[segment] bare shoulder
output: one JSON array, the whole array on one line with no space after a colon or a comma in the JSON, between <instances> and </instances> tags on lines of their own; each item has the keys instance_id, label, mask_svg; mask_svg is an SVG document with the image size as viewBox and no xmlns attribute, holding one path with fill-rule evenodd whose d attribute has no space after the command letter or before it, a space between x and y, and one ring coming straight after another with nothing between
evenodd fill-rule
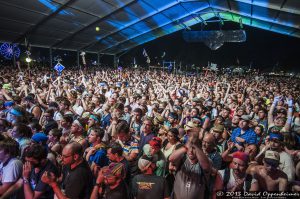
<instances>
[{"instance_id":1,"label":"bare shoulder","mask_svg":"<svg viewBox=\"0 0 300 199\"><path fill-rule=\"evenodd\" d=\"M256 166L251 167L250 172L256 173L260 173L259 172L264 170L264 166L260 165L256 165Z\"/></svg>"}]
</instances>

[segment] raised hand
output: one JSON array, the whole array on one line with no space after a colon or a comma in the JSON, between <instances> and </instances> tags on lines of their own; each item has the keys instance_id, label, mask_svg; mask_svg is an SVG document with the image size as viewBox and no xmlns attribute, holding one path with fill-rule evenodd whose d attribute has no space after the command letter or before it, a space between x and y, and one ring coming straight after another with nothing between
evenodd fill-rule
<instances>
[{"instance_id":1,"label":"raised hand","mask_svg":"<svg viewBox=\"0 0 300 199\"><path fill-rule=\"evenodd\" d=\"M25 162L25 164L23 166L23 177L27 179L30 177L30 172L31 174L32 167L30 163L31 162Z\"/></svg>"},{"instance_id":2,"label":"raised hand","mask_svg":"<svg viewBox=\"0 0 300 199\"><path fill-rule=\"evenodd\" d=\"M55 177L54 173L46 171L45 171L42 176L41 178L42 182L43 182L50 185L54 183L56 183L56 175Z\"/></svg>"}]
</instances>

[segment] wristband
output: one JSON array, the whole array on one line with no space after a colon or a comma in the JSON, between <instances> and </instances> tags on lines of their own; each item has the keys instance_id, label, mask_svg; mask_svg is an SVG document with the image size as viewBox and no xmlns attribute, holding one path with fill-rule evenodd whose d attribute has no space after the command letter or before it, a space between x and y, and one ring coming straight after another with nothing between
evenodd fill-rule
<instances>
[{"instance_id":1,"label":"wristband","mask_svg":"<svg viewBox=\"0 0 300 199\"><path fill-rule=\"evenodd\" d=\"M29 180L28 179L23 177L23 182L24 184L28 184L29 182Z\"/></svg>"}]
</instances>

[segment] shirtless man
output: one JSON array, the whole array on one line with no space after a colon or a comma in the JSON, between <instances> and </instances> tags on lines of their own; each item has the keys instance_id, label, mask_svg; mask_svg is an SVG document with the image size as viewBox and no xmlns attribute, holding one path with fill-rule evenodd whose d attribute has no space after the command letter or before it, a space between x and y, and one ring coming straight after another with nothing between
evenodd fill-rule
<instances>
[{"instance_id":1,"label":"shirtless man","mask_svg":"<svg viewBox=\"0 0 300 199\"><path fill-rule=\"evenodd\" d=\"M259 185L260 190L269 191L286 191L287 189L288 182L288 178L286 174L281 170L278 168L279 164L280 156L278 152L269 150L265 152L265 156L263 160L263 165L259 165L254 168L252 174L255 179L257 179L257 181Z\"/></svg>"}]
</instances>

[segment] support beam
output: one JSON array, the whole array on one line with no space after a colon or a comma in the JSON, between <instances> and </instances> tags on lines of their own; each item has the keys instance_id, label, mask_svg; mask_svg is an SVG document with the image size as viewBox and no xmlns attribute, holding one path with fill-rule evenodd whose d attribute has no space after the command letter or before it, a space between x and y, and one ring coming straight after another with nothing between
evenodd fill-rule
<instances>
[{"instance_id":1,"label":"support beam","mask_svg":"<svg viewBox=\"0 0 300 199\"><path fill-rule=\"evenodd\" d=\"M278 18L280 14L281 10L278 10L276 14L276 16L275 16L273 21L276 21ZM282 9L285 4L287 1L288 0L283 0L283 2L281 4L280 9ZM273 23L270 27L270 31L271 30L274 24Z\"/></svg>"},{"instance_id":2,"label":"support beam","mask_svg":"<svg viewBox=\"0 0 300 199\"><path fill-rule=\"evenodd\" d=\"M119 56L118 58L115 54L113 57L114 68L117 69L118 67L118 60Z\"/></svg>"},{"instance_id":3,"label":"support beam","mask_svg":"<svg viewBox=\"0 0 300 199\"><path fill-rule=\"evenodd\" d=\"M278 8L279 7L275 4L265 3L266 2L262 3L258 2L260 1L253 2L255 1L248 2L250 1L240 0L233 0L231 1L239 2L247 4L252 4L254 6L262 7L270 9L284 12L291 13L295 14L300 15L300 10L295 8L296 9L291 10L289 9L285 9L283 8L285 4L287 1L288 0L283 0L283 2L282 2L280 7Z\"/></svg>"},{"instance_id":4,"label":"support beam","mask_svg":"<svg viewBox=\"0 0 300 199\"><path fill-rule=\"evenodd\" d=\"M230 11L232 10L231 5L229 0L226 0L227 2L228 7ZM233 15L231 13L232 20L234 20Z\"/></svg>"},{"instance_id":5,"label":"support beam","mask_svg":"<svg viewBox=\"0 0 300 199\"><path fill-rule=\"evenodd\" d=\"M250 25L252 25L253 17L252 19L253 13L253 0L251 2L251 14Z\"/></svg>"},{"instance_id":6,"label":"support beam","mask_svg":"<svg viewBox=\"0 0 300 199\"><path fill-rule=\"evenodd\" d=\"M80 54L78 50L77 52L77 67L81 69L80 64L80 58L79 55L80 57L79 53Z\"/></svg>"},{"instance_id":7,"label":"support beam","mask_svg":"<svg viewBox=\"0 0 300 199\"><path fill-rule=\"evenodd\" d=\"M128 41L138 37L142 35L144 35L150 32L158 29L170 24L175 23L176 23L177 20L181 20L185 18L191 16L196 14L194 13L197 13L208 8L208 5L207 7L201 8L199 8L199 10L193 12L186 15L184 15L178 18L173 21L168 22L164 24L161 24L161 26L155 28L143 33L132 36L134 37L127 38L123 40L118 43L101 50L100 53L102 53L107 50L113 48L111 47L117 46ZM184 28L183 26L182 28Z\"/></svg>"},{"instance_id":8,"label":"support beam","mask_svg":"<svg viewBox=\"0 0 300 199\"><path fill-rule=\"evenodd\" d=\"M26 36L32 34L34 32L41 26L49 20L56 15L65 8L67 7L76 1L77 0L70 0L64 4L60 7L54 12L45 17L40 21L38 23L31 27L24 33L18 38L12 43L18 43L23 40Z\"/></svg>"},{"instance_id":9,"label":"support beam","mask_svg":"<svg viewBox=\"0 0 300 199\"><path fill-rule=\"evenodd\" d=\"M149 15L147 15L140 19L121 28L111 33L107 34L100 39L103 40L107 38L112 36L113 35L117 34L127 28L129 28L129 27L134 25L142 21L145 21L146 24L146 21L145 20L150 18L155 15L166 10L178 5L179 4L178 2L174 2L174 3L167 7L163 9L158 12L155 12ZM81 48L81 50L83 50L93 46L99 42L100 41L93 41Z\"/></svg>"},{"instance_id":10,"label":"support beam","mask_svg":"<svg viewBox=\"0 0 300 199\"><path fill-rule=\"evenodd\" d=\"M137 0L133 0L128 3L114 10L108 14L103 17L100 18L95 20L95 21L84 27L75 32L68 36L60 40L52 45L52 47L58 46L60 44L64 42L64 41L72 38L76 35L91 27L96 25L97 24L101 21L107 20L109 17L125 8L126 7L131 5L137 2Z\"/></svg>"},{"instance_id":11,"label":"support beam","mask_svg":"<svg viewBox=\"0 0 300 199\"><path fill-rule=\"evenodd\" d=\"M52 68L53 59L52 56L52 48L49 48L49 58L50 64L50 68Z\"/></svg>"},{"instance_id":12,"label":"support beam","mask_svg":"<svg viewBox=\"0 0 300 199\"><path fill-rule=\"evenodd\" d=\"M100 53L97 53L97 65L99 68L100 64Z\"/></svg>"}]
</instances>

